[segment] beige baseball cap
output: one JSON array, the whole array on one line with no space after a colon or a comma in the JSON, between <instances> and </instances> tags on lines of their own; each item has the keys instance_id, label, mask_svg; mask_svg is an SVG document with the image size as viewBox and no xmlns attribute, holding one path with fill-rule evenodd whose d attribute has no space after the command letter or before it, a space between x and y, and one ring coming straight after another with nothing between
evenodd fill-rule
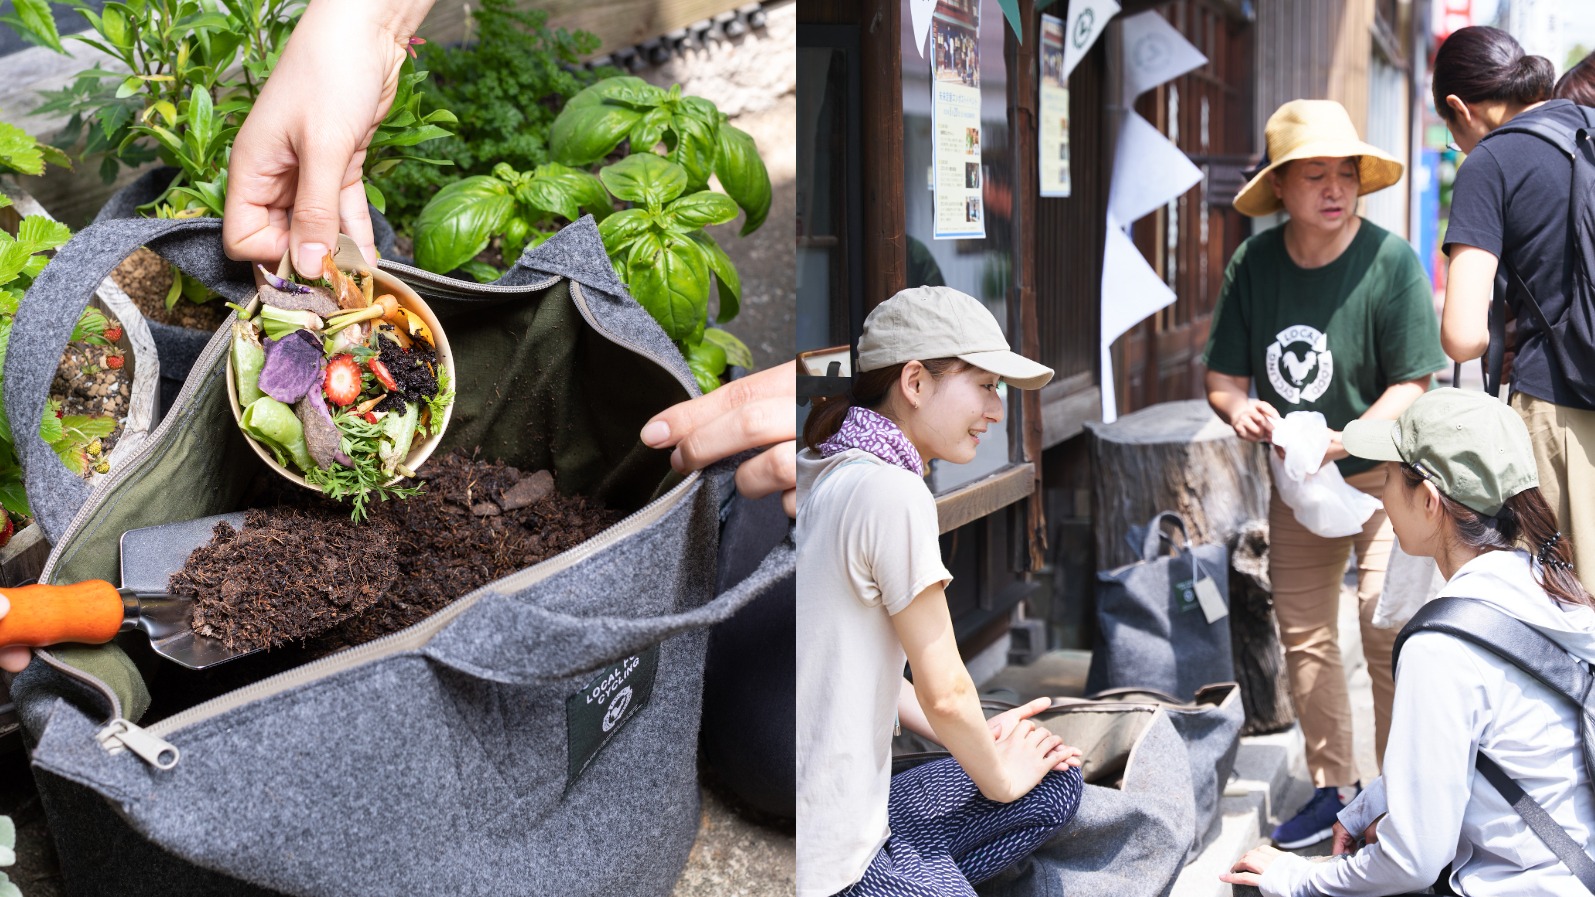
<instances>
[{"instance_id":1,"label":"beige baseball cap","mask_svg":"<svg viewBox=\"0 0 1595 897\"><path fill-rule=\"evenodd\" d=\"M1482 393L1447 387L1435 389L1418 398L1397 420L1356 420L1349 422L1342 433L1342 443L1350 455L1368 459L1403 462L1412 466L1444 494L1475 511L1491 517L1499 513L1507 499L1538 484L1537 468L1529 434L1521 417L1508 404Z\"/></svg>"},{"instance_id":2,"label":"beige baseball cap","mask_svg":"<svg viewBox=\"0 0 1595 897\"><path fill-rule=\"evenodd\" d=\"M880 304L866 317L858 347L858 371L867 372L910 361L955 357L981 369L999 375L1005 382L1022 389L1037 389L1049 382L1055 372L1051 368L1012 352L994 316L978 299L946 286L925 286L903 290Z\"/></svg>"}]
</instances>

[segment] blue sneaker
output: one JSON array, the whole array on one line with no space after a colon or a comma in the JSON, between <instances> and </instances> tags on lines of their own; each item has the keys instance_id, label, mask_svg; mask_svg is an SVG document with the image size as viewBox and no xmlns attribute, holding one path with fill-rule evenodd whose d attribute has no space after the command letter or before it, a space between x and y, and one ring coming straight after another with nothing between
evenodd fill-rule
<instances>
[{"instance_id":1,"label":"blue sneaker","mask_svg":"<svg viewBox=\"0 0 1595 897\"><path fill-rule=\"evenodd\" d=\"M1334 787L1317 788L1309 801L1295 816L1278 826L1272 834L1272 839L1281 849L1294 850L1313 845L1331 836L1338 812L1344 808L1346 800L1355 795L1358 787L1352 786L1345 789ZM1348 793L1343 799L1342 790Z\"/></svg>"}]
</instances>

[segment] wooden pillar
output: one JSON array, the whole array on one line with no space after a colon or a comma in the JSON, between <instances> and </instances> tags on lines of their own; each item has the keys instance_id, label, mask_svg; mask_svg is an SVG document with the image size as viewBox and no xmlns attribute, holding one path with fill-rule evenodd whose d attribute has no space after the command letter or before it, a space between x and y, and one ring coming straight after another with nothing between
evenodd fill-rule
<instances>
[{"instance_id":1,"label":"wooden pillar","mask_svg":"<svg viewBox=\"0 0 1595 897\"><path fill-rule=\"evenodd\" d=\"M906 216L904 195L902 106L901 11L900 0L866 0L859 4L861 75L861 144L863 188L864 280L863 310L867 311L907 286Z\"/></svg>"},{"instance_id":2,"label":"wooden pillar","mask_svg":"<svg viewBox=\"0 0 1595 897\"><path fill-rule=\"evenodd\" d=\"M1042 357L1036 303L1036 251L1040 241L1036 231L1039 172L1037 131L1039 19L1032 0L1019 0L1020 18L1023 25L1023 41L1018 40L1007 30L1006 46L1010 57L1008 91L1013 181L1012 231L1010 244L1013 248L1012 290L1009 302L1010 332L1018 334L1018 352L1030 358ZM1037 390L1021 391L1021 442L1024 460L1034 463L1035 488L1026 502L1025 516L1030 570L1044 567L1047 544L1041 463L1043 440L1040 394Z\"/></svg>"}]
</instances>

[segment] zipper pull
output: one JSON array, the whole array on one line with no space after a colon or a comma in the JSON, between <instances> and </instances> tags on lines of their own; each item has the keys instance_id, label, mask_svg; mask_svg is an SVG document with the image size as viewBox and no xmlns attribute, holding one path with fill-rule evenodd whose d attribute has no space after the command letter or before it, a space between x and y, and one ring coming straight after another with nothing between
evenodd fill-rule
<instances>
[{"instance_id":1,"label":"zipper pull","mask_svg":"<svg viewBox=\"0 0 1595 897\"><path fill-rule=\"evenodd\" d=\"M175 746L124 719L115 718L95 736L107 753L115 755L125 749L130 750L146 762L162 770L168 770L176 766L181 755Z\"/></svg>"}]
</instances>

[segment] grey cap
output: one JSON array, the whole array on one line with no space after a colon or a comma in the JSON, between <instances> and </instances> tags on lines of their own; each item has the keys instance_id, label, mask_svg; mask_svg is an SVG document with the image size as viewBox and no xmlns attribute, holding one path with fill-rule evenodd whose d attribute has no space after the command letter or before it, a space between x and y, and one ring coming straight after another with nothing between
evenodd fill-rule
<instances>
[{"instance_id":1,"label":"grey cap","mask_svg":"<svg viewBox=\"0 0 1595 897\"><path fill-rule=\"evenodd\" d=\"M1451 388L1437 388L1418 398L1397 420L1354 420L1344 427L1342 445L1355 457L1408 463L1446 495L1475 511L1492 517L1498 514L1507 499L1539 484L1531 440L1522 418L1506 404L1483 393Z\"/></svg>"},{"instance_id":2,"label":"grey cap","mask_svg":"<svg viewBox=\"0 0 1595 897\"><path fill-rule=\"evenodd\" d=\"M1053 369L1013 352L993 315L978 299L943 285L905 289L878 305L866 318L858 347L858 371L866 372L913 360L958 358L978 368L997 374L1006 382L1021 389L1036 389L1051 381Z\"/></svg>"}]
</instances>

